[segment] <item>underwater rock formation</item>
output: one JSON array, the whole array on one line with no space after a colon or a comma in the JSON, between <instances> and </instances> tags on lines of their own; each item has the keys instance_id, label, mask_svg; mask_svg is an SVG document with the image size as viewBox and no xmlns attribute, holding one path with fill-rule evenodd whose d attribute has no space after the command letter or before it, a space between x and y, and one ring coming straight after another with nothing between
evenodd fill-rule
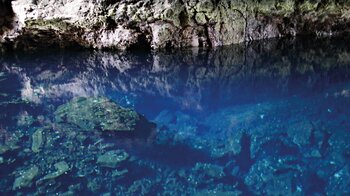
<instances>
[{"instance_id":1,"label":"underwater rock formation","mask_svg":"<svg viewBox=\"0 0 350 196\"><path fill-rule=\"evenodd\" d=\"M40 147L41 149L43 145L43 129L39 129L35 131L32 136L32 148L31 146L32 151L36 153L40 151Z\"/></svg>"},{"instance_id":2,"label":"underwater rock formation","mask_svg":"<svg viewBox=\"0 0 350 196\"><path fill-rule=\"evenodd\" d=\"M141 195L324 195L350 194L350 120L349 100L350 84L350 53L348 41L345 37L341 39L309 39L295 42L291 39L273 40L208 50L182 50L177 53L170 52L146 53L112 53L101 51L49 53L40 51L38 56L32 52L29 56L20 53L0 55L0 110L5 112L0 113L0 194L8 196L12 193L38 195L96 195L100 194ZM118 137L117 133L145 133L137 126L138 122L144 122L142 129L151 124L141 119L143 115L157 123L157 128L152 139ZM110 127L128 129L123 131L112 131ZM119 122L127 123L120 127Z\"/></svg>"},{"instance_id":3,"label":"underwater rock formation","mask_svg":"<svg viewBox=\"0 0 350 196\"><path fill-rule=\"evenodd\" d=\"M141 120L141 116L131 109L123 108L111 101L106 98L77 98L66 104L62 105L58 107L55 113L56 118L56 122L60 123L61 122L70 123L76 125L82 129L87 131L91 131L96 129L100 129L103 131L135 131L136 124Z\"/></svg>"},{"instance_id":4,"label":"underwater rock formation","mask_svg":"<svg viewBox=\"0 0 350 196\"><path fill-rule=\"evenodd\" d=\"M54 179L62 175L68 171L70 170L69 166L65 161L61 161L59 162L54 164L54 168L57 170L53 172L46 175L41 179L38 181L39 183L43 181L48 180Z\"/></svg>"},{"instance_id":5,"label":"underwater rock formation","mask_svg":"<svg viewBox=\"0 0 350 196\"><path fill-rule=\"evenodd\" d=\"M250 170L248 174L245 178L245 182L248 186L253 187L253 192L257 195L298 195L302 194L302 187L300 184L302 176L301 166L295 163L294 157L282 157L284 158L274 159L268 158L257 162Z\"/></svg>"},{"instance_id":6,"label":"underwater rock formation","mask_svg":"<svg viewBox=\"0 0 350 196\"><path fill-rule=\"evenodd\" d=\"M32 167L20 173L21 175L15 179L12 190L16 190L24 187L28 187L32 185L33 181L33 180L39 173L39 168L36 166L32 166Z\"/></svg>"},{"instance_id":7,"label":"underwater rock formation","mask_svg":"<svg viewBox=\"0 0 350 196\"><path fill-rule=\"evenodd\" d=\"M120 163L126 160L129 156L125 151L119 150L112 150L114 151L109 151L104 154L99 156L97 160L97 163L104 167L114 168Z\"/></svg>"},{"instance_id":8,"label":"underwater rock formation","mask_svg":"<svg viewBox=\"0 0 350 196\"><path fill-rule=\"evenodd\" d=\"M228 0L181 0L129 1L125 0L119 1L111 1L103 0L95 2L90 1L70 0L66 1L42 0L31 1L17 0L12 3L17 23L13 28L12 32L1 36L0 42L10 44L13 48L28 49L52 46L65 47L75 45L96 48L116 48L121 50L131 48L166 48L191 46L208 47L213 47L260 39L287 36L294 36L300 34L312 34L316 36L333 35L349 32L350 10L349 1L345 0L334 1L330 0L317 1L309 0L287 0L283 1L271 0L242 0L238 1Z\"/></svg>"}]
</instances>

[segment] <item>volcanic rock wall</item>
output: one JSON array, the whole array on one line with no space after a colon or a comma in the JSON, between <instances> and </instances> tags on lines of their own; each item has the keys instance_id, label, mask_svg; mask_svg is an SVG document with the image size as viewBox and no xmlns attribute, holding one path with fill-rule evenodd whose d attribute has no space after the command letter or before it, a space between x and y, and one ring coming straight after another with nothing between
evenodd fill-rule
<instances>
[{"instance_id":1,"label":"volcanic rock wall","mask_svg":"<svg viewBox=\"0 0 350 196\"><path fill-rule=\"evenodd\" d=\"M40 47L56 46L63 47L75 45L102 49L107 48L125 49L134 48L168 48L194 46L203 47L213 47L238 43L246 41L303 34L312 34L316 36L330 36L350 32L350 2L346 0L211 0L123 0L119 1L113 0L18 0L11 3L16 16L14 20L16 24L10 32L2 33L0 39L2 43L9 43L13 48L29 49ZM1 10L0 22L10 15L10 12ZM10 1L2 0L0 9L6 9Z\"/></svg>"}]
</instances>

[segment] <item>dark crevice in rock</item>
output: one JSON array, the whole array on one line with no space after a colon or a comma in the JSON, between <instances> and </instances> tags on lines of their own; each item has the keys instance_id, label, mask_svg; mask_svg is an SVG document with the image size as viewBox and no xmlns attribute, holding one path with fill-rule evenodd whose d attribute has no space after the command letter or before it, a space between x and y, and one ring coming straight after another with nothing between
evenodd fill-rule
<instances>
[{"instance_id":1,"label":"dark crevice in rock","mask_svg":"<svg viewBox=\"0 0 350 196\"><path fill-rule=\"evenodd\" d=\"M310 146L315 146L316 144L315 132L316 130L314 126L315 126L311 121L313 128L311 130L310 139L309 137L309 142Z\"/></svg>"},{"instance_id":2,"label":"dark crevice in rock","mask_svg":"<svg viewBox=\"0 0 350 196\"><path fill-rule=\"evenodd\" d=\"M183 28L184 27L188 25L188 13L184 10L185 11L181 11L179 15L179 18L180 24Z\"/></svg>"},{"instance_id":3,"label":"dark crevice in rock","mask_svg":"<svg viewBox=\"0 0 350 196\"><path fill-rule=\"evenodd\" d=\"M331 134L326 132L325 133L322 143L320 151L321 151L322 156L325 156L327 153L330 147L329 142L329 138L330 140Z\"/></svg>"},{"instance_id":4,"label":"dark crevice in rock","mask_svg":"<svg viewBox=\"0 0 350 196\"><path fill-rule=\"evenodd\" d=\"M12 28L13 28L14 14L12 7L11 0L1 0L0 3L0 36L4 34L4 33Z\"/></svg>"},{"instance_id":5,"label":"dark crevice in rock","mask_svg":"<svg viewBox=\"0 0 350 196\"><path fill-rule=\"evenodd\" d=\"M111 16L110 16L106 18L106 29L111 30L117 28L118 24L114 21L116 20L113 20Z\"/></svg>"},{"instance_id":6,"label":"dark crevice in rock","mask_svg":"<svg viewBox=\"0 0 350 196\"><path fill-rule=\"evenodd\" d=\"M171 41L167 41L165 47L166 52L167 51L171 51L172 47L172 42Z\"/></svg>"},{"instance_id":7,"label":"dark crevice in rock","mask_svg":"<svg viewBox=\"0 0 350 196\"><path fill-rule=\"evenodd\" d=\"M149 40L147 39L146 34L142 33L140 33L137 39L137 42L129 46L128 50L133 51L150 51L151 49L151 45Z\"/></svg>"},{"instance_id":8,"label":"dark crevice in rock","mask_svg":"<svg viewBox=\"0 0 350 196\"><path fill-rule=\"evenodd\" d=\"M11 0L1 0L0 3L0 12L1 10L0 14L1 14L0 16L12 16L14 14L11 3L13 1Z\"/></svg>"},{"instance_id":9,"label":"dark crevice in rock","mask_svg":"<svg viewBox=\"0 0 350 196\"><path fill-rule=\"evenodd\" d=\"M202 40L200 38L198 41L198 47L203 47L204 45Z\"/></svg>"},{"instance_id":10,"label":"dark crevice in rock","mask_svg":"<svg viewBox=\"0 0 350 196\"><path fill-rule=\"evenodd\" d=\"M108 6L112 5L118 2L117 0L106 0L102 1L103 5L107 7Z\"/></svg>"},{"instance_id":11,"label":"dark crevice in rock","mask_svg":"<svg viewBox=\"0 0 350 196\"><path fill-rule=\"evenodd\" d=\"M244 172L241 174L248 172L255 160L253 159L252 158L250 149L251 147L251 136L245 133L242 136L241 141L241 143L240 141L242 147L241 151L236 157L237 164L242 172Z\"/></svg>"},{"instance_id":12,"label":"dark crevice in rock","mask_svg":"<svg viewBox=\"0 0 350 196\"><path fill-rule=\"evenodd\" d=\"M306 195L314 195L321 194L325 192L326 182L322 179L315 173L311 172L313 173L308 174L304 179L309 183L305 183L305 184L309 184L306 188Z\"/></svg>"},{"instance_id":13,"label":"dark crevice in rock","mask_svg":"<svg viewBox=\"0 0 350 196\"><path fill-rule=\"evenodd\" d=\"M209 30L209 26L205 26L204 30L205 29L204 33L205 31L205 35L207 39L206 41L208 46L211 48L213 47L210 37Z\"/></svg>"},{"instance_id":14,"label":"dark crevice in rock","mask_svg":"<svg viewBox=\"0 0 350 196\"><path fill-rule=\"evenodd\" d=\"M298 148L295 146L289 146L285 144L282 140L272 140L263 144L261 148L265 150L260 154L257 156L264 157L268 155L269 155L286 156L290 155L295 156L297 156L299 152ZM286 136L282 136L280 137L284 137Z\"/></svg>"},{"instance_id":15,"label":"dark crevice in rock","mask_svg":"<svg viewBox=\"0 0 350 196\"><path fill-rule=\"evenodd\" d=\"M84 41L77 38L75 36L79 37L79 35L76 35L68 33L60 33L56 31L51 29L47 30L33 29L26 29L22 35L21 35L19 40L10 46L14 49L28 51L35 49L35 50L39 49L52 48L83 48L84 44ZM80 32L77 30L72 30L76 33ZM32 33L35 32L34 34ZM78 41L80 40L81 42Z\"/></svg>"}]
</instances>

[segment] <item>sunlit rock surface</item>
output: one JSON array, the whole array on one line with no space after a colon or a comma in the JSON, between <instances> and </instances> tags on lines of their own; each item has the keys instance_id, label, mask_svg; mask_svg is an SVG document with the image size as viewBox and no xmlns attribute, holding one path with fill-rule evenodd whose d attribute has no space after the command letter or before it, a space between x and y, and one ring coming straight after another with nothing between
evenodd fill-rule
<instances>
[{"instance_id":1,"label":"sunlit rock surface","mask_svg":"<svg viewBox=\"0 0 350 196\"><path fill-rule=\"evenodd\" d=\"M349 1L345 0L334 1L330 0L317 1L309 0L287 0L283 1L273 0L241 0L237 1L229 0L206 0L202 1L194 0L185 0L165 1L161 0L149 1L112 1L102 0L98 1L76 0L63 1L51 0L38 0L34 1L22 0L17 0L12 2L15 18L6 10L0 16L3 23L1 41L5 47L11 47L28 50L39 47L54 46L58 47L79 46L97 48L114 48L123 50L130 48L167 48L192 46L207 47L213 47L254 40L286 36L294 36L298 34L311 34L315 36L324 36L337 35L349 32L350 6ZM4 7L8 7L12 0L4 0ZM11 22L15 25L7 25Z\"/></svg>"}]
</instances>

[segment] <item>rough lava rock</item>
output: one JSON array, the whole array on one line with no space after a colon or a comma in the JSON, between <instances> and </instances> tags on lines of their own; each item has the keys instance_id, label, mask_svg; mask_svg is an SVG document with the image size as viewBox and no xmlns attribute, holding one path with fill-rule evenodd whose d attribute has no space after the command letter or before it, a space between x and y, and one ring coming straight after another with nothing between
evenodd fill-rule
<instances>
[{"instance_id":1,"label":"rough lava rock","mask_svg":"<svg viewBox=\"0 0 350 196\"><path fill-rule=\"evenodd\" d=\"M195 46L204 47L213 47L253 40L287 36L294 36L298 34L312 34L318 36L327 36L350 32L350 2L346 0L324 0L320 1L308 0L240 0L236 1L230 0L206 0L202 1L196 0L149 0L145 1L135 0L108 1L104 0L93 1L89 0L38 0L34 1L24 0L13 1L11 6L11 0L3 0L1 5L0 24L1 28L0 35L0 40L2 47L26 49L33 49L33 47L43 47L54 46L65 47L75 45L92 48L114 48L122 50L132 48L165 48ZM15 14L13 16L12 7Z\"/></svg>"}]
</instances>

